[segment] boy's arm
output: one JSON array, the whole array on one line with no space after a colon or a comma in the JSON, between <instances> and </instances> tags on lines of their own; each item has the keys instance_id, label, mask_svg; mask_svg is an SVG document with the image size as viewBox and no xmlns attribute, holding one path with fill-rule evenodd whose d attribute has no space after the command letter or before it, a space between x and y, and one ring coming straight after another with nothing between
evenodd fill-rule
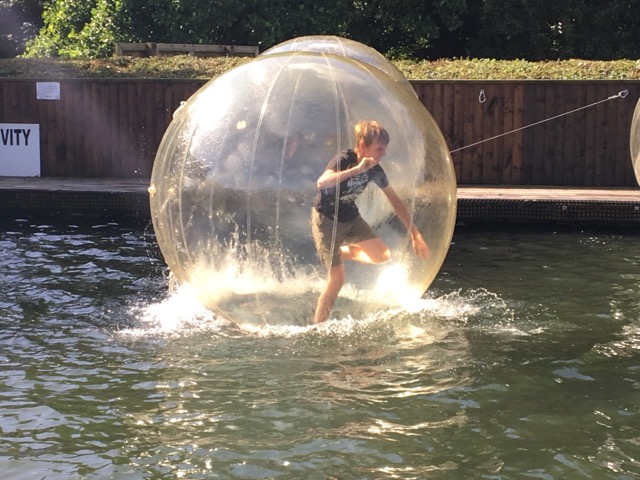
<instances>
[{"instance_id":1,"label":"boy's arm","mask_svg":"<svg viewBox=\"0 0 640 480\"><path fill-rule=\"evenodd\" d=\"M425 259L430 257L431 253L421 234L413 222L411 215L406 205L391 186L389 185L382 189L396 213L410 234L414 251L418 257Z\"/></svg>"}]
</instances>

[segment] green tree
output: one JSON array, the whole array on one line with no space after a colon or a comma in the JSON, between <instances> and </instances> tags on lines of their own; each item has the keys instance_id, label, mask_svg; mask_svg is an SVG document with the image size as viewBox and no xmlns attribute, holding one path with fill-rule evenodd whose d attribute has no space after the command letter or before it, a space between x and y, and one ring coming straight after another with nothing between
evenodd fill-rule
<instances>
[{"instance_id":1,"label":"green tree","mask_svg":"<svg viewBox=\"0 0 640 480\"><path fill-rule=\"evenodd\" d=\"M451 0L447 1L435 0L355 0L351 12L347 32L350 37L371 46L384 53L394 57L411 57L426 58L434 47L444 31L451 31L461 27L463 15L467 12L466 0Z\"/></svg>"},{"instance_id":2,"label":"green tree","mask_svg":"<svg viewBox=\"0 0 640 480\"><path fill-rule=\"evenodd\" d=\"M481 26L476 37L469 41L467 53L472 56L505 59L521 58L531 60L565 59L569 58L604 59L635 58L640 50L640 38L636 33L640 27L640 14L636 0L564 0L560 3L556 0L484 0L481 16Z\"/></svg>"},{"instance_id":3,"label":"green tree","mask_svg":"<svg viewBox=\"0 0 640 480\"><path fill-rule=\"evenodd\" d=\"M28 44L27 54L35 56L47 55L96 57L111 55L115 41L256 45L265 49L285 40L304 35L338 35L362 42L391 57L434 58L465 56L536 60L571 58L604 59L635 57L640 49L640 36L636 35L640 25L640 10L636 0L415 0L244 0L84 0L0 0L0 49L7 44L7 16L1 13L31 12L44 2L43 25L35 39ZM14 30L20 22L13 20Z\"/></svg>"},{"instance_id":4,"label":"green tree","mask_svg":"<svg viewBox=\"0 0 640 480\"><path fill-rule=\"evenodd\" d=\"M46 5L43 14L44 25L34 40L27 44L27 55L40 56L71 56L77 41L79 33L91 19L91 11L95 6L96 0L88 0L80 3L74 0L56 0Z\"/></svg>"},{"instance_id":5,"label":"green tree","mask_svg":"<svg viewBox=\"0 0 640 480\"><path fill-rule=\"evenodd\" d=\"M143 22L138 17L133 17L132 32L143 41L155 41L171 43L190 43L197 44L220 43L232 43L235 37L243 35L244 29L241 23L246 8L253 3L253 0L242 2L227 0L163 0L159 2L148 2L143 0L149 11ZM135 0L129 0L133 3L141 3Z\"/></svg>"},{"instance_id":6,"label":"green tree","mask_svg":"<svg viewBox=\"0 0 640 480\"><path fill-rule=\"evenodd\" d=\"M263 49L285 40L299 36L317 34L345 36L362 42L390 55L425 56L443 33L460 27L466 10L466 0L330 0L323 2L312 0L197 0L89 0L49 0L43 15L44 25L36 38L28 47L28 55L34 56L97 57L111 54L114 41L158 41L172 43L243 44L261 45Z\"/></svg>"},{"instance_id":7,"label":"green tree","mask_svg":"<svg viewBox=\"0 0 640 480\"><path fill-rule=\"evenodd\" d=\"M638 2L634 0L603 0L596 2L585 0L568 0L563 10L560 14L559 23L561 31L559 40L560 58L578 57L586 59L603 60L621 58L637 58L640 51L640 37L637 33L640 28L640 12Z\"/></svg>"},{"instance_id":8,"label":"green tree","mask_svg":"<svg viewBox=\"0 0 640 480\"><path fill-rule=\"evenodd\" d=\"M352 0L334 0L330 2L319 2L315 0L286 1L280 0L265 0L256 2L254 8L247 12L247 19L250 31L247 37L247 41L252 44L257 44L267 48L286 40L297 37L311 35L331 35L344 36L348 35L347 24L352 4Z\"/></svg>"},{"instance_id":9,"label":"green tree","mask_svg":"<svg viewBox=\"0 0 640 480\"><path fill-rule=\"evenodd\" d=\"M556 0L484 0L481 16L481 25L476 38L470 40L468 47L468 53L472 56L507 59L525 58L531 60L540 60L555 57L560 33L558 29L559 19L558 8L562 8Z\"/></svg>"}]
</instances>

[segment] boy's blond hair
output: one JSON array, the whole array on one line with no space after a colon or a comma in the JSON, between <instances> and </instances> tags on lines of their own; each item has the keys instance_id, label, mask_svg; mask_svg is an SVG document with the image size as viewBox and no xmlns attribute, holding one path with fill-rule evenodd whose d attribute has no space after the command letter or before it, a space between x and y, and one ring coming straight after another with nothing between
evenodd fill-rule
<instances>
[{"instance_id":1,"label":"boy's blond hair","mask_svg":"<svg viewBox=\"0 0 640 480\"><path fill-rule=\"evenodd\" d=\"M361 144L367 147L378 141L388 146L390 139L389 134L383 126L376 121L361 121L355 125L355 137L357 146Z\"/></svg>"}]
</instances>

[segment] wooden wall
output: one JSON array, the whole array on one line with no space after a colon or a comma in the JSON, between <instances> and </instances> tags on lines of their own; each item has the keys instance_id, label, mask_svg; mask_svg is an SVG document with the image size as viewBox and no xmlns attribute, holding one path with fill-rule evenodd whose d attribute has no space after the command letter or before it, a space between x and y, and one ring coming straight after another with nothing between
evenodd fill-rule
<instances>
[{"instance_id":1,"label":"wooden wall","mask_svg":"<svg viewBox=\"0 0 640 480\"><path fill-rule=\"evenodd\" d=\"M459 184L500 185L585 186L637 187L629 152L630 126L640 91L640 82L590 81L462 81L456 82L434 81L412 82L419 97L437 121L450 148ZM625 90L629 92L626 98L607 99ZM484 102L479 101L484 90ZM597 102L601 102L588 108L582 108ZM496 136L494 140L484 141Z\"/></svg>"},{"instance_id":2,"label":"wooden wall","mask_svg":"<svg viewBox=\"0 0 640 480\"><path fill-rule=\"evenodd\" d=\"M451 151L459 184L483 185L592 186L637 187L629 153L629 140L631 121L640 93L640 82L624 81L412 81L418 96L432 114L440 127ZM42 176L101 177L149 177L155 152L175 109L205 82L200 80L61 80L61 100L36 100L36 80L0 79L0 123L40 123ZM624 90L630 91L627 97L608 100L588 108L581 108L615 95Z\"/></svg>"},{"instance_id":3,"label":"wooden wall","mask_svg":"<svg viewBox=\"0 0 640 480\"><path fill-rule=\"evenodd\" d=\"M202 85L204 81L146 80L125 81L115 80L60 80L60 100L36 100L36 81L0 79L0 123L39 123L41 143L41 177L150 177L156 150L176 108Z\"/></svg>"}]
</instances>

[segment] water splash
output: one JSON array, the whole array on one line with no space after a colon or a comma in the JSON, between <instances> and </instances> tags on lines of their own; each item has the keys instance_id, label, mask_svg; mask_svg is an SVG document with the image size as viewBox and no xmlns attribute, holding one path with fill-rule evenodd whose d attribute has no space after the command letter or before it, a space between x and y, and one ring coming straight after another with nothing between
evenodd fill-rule
<instances>
[{"instance_id":1,"label":"water splash","mask_svg":"<svg viewBox=\"0 0 640 480\"><path fill-rule=\"evenodd\" d=\"M194 292L187 287L179 287L166 298L156 302L146 303L142 302L131 307L128 313L134 320L129 328L120 329L118 333L123 336L135 339L155 337L177 337L206 332L216 336L228 336L229 331L233 326L232 322L204 307L198 300Z\"/></svg>"},{"instance_id":2,"label":"water splash","mask_svg":"<svg viewBox=\"0 0 640 480\"><path fill-rule=\"evenodd\" d=\"M148 303L139 303L130 308L128 313L133 319L131 326L120 330L120 334L131 338L182 337L206 333L213 338L246 335L258 337L271 337L290 338L306 336L334 337L367 336L382 328L391 330L390 334L402 337L428 339L443 328L492 330L526 335L528 328L517 323L513 309L497 295L482 289L465 292L457 291L410 301L405 305L385 306L381 303L379 308L356 312L336 311L328 321L318 325L312 324L304 315L304 321L297 320L289 323L271 324L239 324L232 322L208 309L200 303L195 292L186 285L182 285L162 300ZM346 289L347 297L357 297L358 293ZM311 292L309 299L314 300L317 293Z\"/></svg>"}]
</instances>

